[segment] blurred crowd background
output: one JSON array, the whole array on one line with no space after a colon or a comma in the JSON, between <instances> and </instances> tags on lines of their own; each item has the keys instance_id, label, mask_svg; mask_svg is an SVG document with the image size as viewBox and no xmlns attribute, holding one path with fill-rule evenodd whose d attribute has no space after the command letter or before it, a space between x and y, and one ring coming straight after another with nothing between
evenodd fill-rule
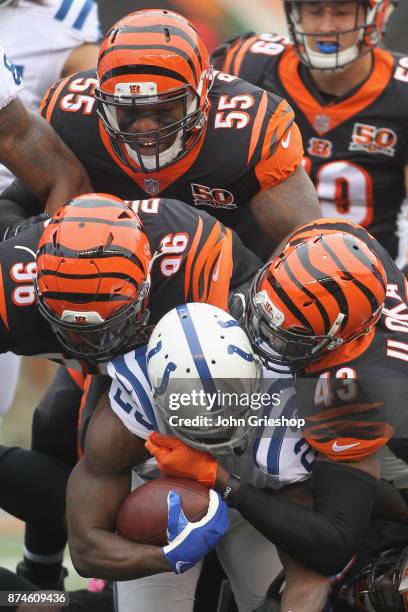
<instances>
[{"instance_id":1,"label":"blurred crowd background","mask_svg":"<svg viewBox=\"0 0 408 612\"><path fill-rule=\"evenodd\" d=\"M121 16L135 10L161 7L175 10L189 17L196 25L211 50L233 33L251 30L259 32L268 31L285 34L286 30L282 0L208 0L203 1L195 0L142 0L97 0L103 32ZM31 416L36 404L54 373L55 366L49 362L38 359L24 359L17 393L11 410L0 425L0 443L30 447L30 438ZM394 13L390 21L386 43L388 47L404 53L408 53L408 38L405 33L408 22L408 0L401 0L398 8ZM21 34L29 37L29 24L27 24L27 31ZM12 48L7 51L12 57Z\"/></svg>"}]
</instances>

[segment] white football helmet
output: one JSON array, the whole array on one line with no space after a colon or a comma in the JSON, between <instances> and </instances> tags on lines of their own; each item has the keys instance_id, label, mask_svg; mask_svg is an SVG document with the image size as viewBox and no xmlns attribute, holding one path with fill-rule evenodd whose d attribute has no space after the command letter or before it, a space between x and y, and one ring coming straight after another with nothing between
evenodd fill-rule
<instances>
[{"instance_id":1,"label":"white football helmet","mask_svg":"<svg viewBox=\"0 0 408 612\"><path fill-rule=\"evenodd\" d=\"M190 303L175 308L166 314L155 327L147 348L147 370L153 390L153 396L158 410L171 432L191 446L218 455L244 452L254 437L256 428L247 426L246 418L252 411L250 399L253 393L259 392L262 381L262 367L258 358L254 353L247 335L232 316L219 308L202 303ZM232 421L241 417L246 424L234 425ZM195 419L194 424L187 424L181 419ZM218 424L219 417L225 420L223 424ZM180 401L183 393L185 401Z\"/></svg>"}]
</instances>

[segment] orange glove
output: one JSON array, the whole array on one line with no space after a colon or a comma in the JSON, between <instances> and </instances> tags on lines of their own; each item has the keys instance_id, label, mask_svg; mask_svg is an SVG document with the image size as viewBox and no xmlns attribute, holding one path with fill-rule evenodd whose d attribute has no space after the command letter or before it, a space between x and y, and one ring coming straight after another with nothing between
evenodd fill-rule
<instances>
[{"instance_id":1,"label":"orange glove","mask_svg":"<svg viewBox=\"0 0 408 612\"><path fill-rule=\"evenodd\" d=\"M164 475L193 479L210 488L214 488L218 464L216 460L208 453L197 450L190 447L178 438L153 432L146 441L145 446L150 453L155 456L160 470Z\"/></svg>"}]
</instances>

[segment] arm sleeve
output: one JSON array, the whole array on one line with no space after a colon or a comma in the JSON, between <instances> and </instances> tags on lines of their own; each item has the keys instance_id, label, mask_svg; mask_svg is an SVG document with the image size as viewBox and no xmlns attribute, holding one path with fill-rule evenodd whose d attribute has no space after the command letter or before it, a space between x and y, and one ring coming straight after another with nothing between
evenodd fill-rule
<instances>
[{"instance_id":1,"label":"arm sleeve","mask_svg":"<svg viewBox=\"0 0 408 612\"><path fill-rule=\"evenodd\" d=\"M281 497L277 498L246 483L242 484L234 496L233 505L247 520L267 538L288 554L306 566L324 575L333 575L343 570L356 551L366 530L376 495L376 479L363 471L339 464L319 460L314 466L312 474L313 508L308 508Z\"/></svg>"}]
</instances>

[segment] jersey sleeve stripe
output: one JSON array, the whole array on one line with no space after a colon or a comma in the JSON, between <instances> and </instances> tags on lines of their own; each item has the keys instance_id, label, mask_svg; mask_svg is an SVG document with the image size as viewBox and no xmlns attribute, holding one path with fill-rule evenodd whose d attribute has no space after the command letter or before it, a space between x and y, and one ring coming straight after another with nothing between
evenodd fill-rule
<instances>
[{"instance_id":1,"label":"jersey sleeve stripe","mask_svg":"<svg viewBox=\"0 0 408 612\"><path fill-rule=\"evenodd\" d=\"M77 18L73 24L73 28L80 30L83 26L88 16L92 10L93 6L93 0L86 0Z\"/></svg>"},{"instance_id":2,"label":"jersey sleeve stripe","mask_svg":"<svg viewBox=\"0 0 408 612\"><path fill-rule=\"evenodd\" d=\"M247 51L249 48L257 38L256 36L248 39L241 47L235 57L233 63L233 75L239 75L240 73L241 66Z\"/></svg>"},{"instance_id":3,"label":"jersey sleeve stripe","mask_svg":"<svg viewBox=\"0 0 408 612\"><path fill-rule=\"evenodd\" d=\"M50 123L53 111L57 102L59 96L61 92L70 79L70 77L67 77L61 81L55 90L50 99L47 106L42 110L45 110L45 117L46 121Z\"/></svg>"},{"instance_id":4,"label":"jersey sleeve stripe","mask_svg":"<svg viewBox=\"0 0 408 612\"><path fill-rule=\"evenodd\" d=\"M77 430L78 434L77 439L77 450L78 458L82 458L83 454L80 441L80 433L82 429L83 419L85 409L87 402L87 398L89 391L92 379L92 375L87 374L83 386L83 392L81 400L80 405L77 424Z\"/></svg>"},{"instance_id":5,"label":"jersey sleeve stripe","mask_svg":"<svg viewBox=\"0 0 408 612\"><path fill-rule=\"evenodd\" d=\"M262 190L278 184L285 180L294 173L297 168L301 163L303 155L303 149L302 140L299 129L294 120L294 112L285 100L282 100L275 109L268 123L267 128L262 130L263 134L262 143L258 144L260 149L262 146L261 159L255 167L255 173Z\"/></svg>"},{"instance_id":6,"label":"jersey sleeve stripe","mask_svg":"<svg viewBox=\"0 0 408 612\"><path fill-rule=\"evenodd\" d=\"M85 385L86 375L82 372L71 367L66 367L66 370L77 386L81 388L83 391Z\"/></svg>"},{"instance_id":7,"label":"jersey sleeve stripe","mask_svg":"<svg viewBox=\"0 0 408 612\"><path fill-rule=\"evenodd\" d=\"M231 74L231 68L233 60L238 50L235 46L232 46L228 51L226 54L223 66L222 65L222 70L226 73Z\"/></svg>"},{"instance_id":8,"label":"jersey sleeve stripe","mask_svg":"<svg viewBox=\"0 0 408 612\"><path fill-rule=\"evenodd\" d=\"M59 9L55 15L55 19L61 21L63 21L68 13L74 1L75 0L63 0L62 4L61 4Z\"/></svg>"},{"instance_id":9,"label":"jersey sleeve stripe","mask_svg":"<svg viewBox=\"0 0 408 612\"><path fill-rule=\"evenodd\" d=\"M211 274L210 284L206 301L207 302L224 310L227 310L228 306L228 297L232 274L233 267L232 246L232 231L227 229L222 239L222 243L220 252L216 262L215 270Z\"/></svg>"},{"instance_id":10,"label":"jersey sleeve stripe","mask_svg":"<svg viewBox=\"0 0 408 612\"><path fill-rule=\"evenodd\" d=\"M382 406L383 402L368 402L370 403L351 404L330 408L330 410L325 410L313 415L307 416L307 422L315 422L323 427L324 425L323 421L346 416L356 414L372 411Z\"/></svg>"},{"instance_id":11,"label":"jersey sleeve stripe","mask_svg":"<svg viewBox=\"0 0 408 612\"><path fill-rule=\"evenodd\" d=\"M334 461L343 461L347 462L352 461L358 461L375 453L389 441L393 434L393 430L388 425L384 425L384 435L368 440L362 440L357 437L349 437L343 438L342 436L336 437L337 444L341 445L354 444L358 439L358 444L350 449L340 452L333 450L334 439L327 441L322 441L310 438L306 434L304 438L313 448L326 457Z\"/></svg>"},{"instance_id":12,"label":"jersey sleeve stripe","mask_svg":"<svg viewBox=\"0 0 408 612\"><path fill-rule=\"evenodd\" d=\"M3 278L1 264L0 267L0 318L2 321L4 326L9 330L9 326L7 313L6 300L5 295Z\"/></svg>"},{"instance_id":13,"label":"jersey sleeve stripe","mask_svg":"<svg viewBox=\"0 0 408 612\"><path fill-rule=\"evenodd\" d=\"M189 293L190 286L191 270L194 258L201 238L203 227L203 222L200 217L198 220L198 226L190 249L187 257L186 266L185 277L184 296L186 300Z\"/></svg>"},{"instance_id":14,"label":"jersey sleeve stripe","mask_svg":"<svg viewBox=\"0 0 408 612\"><path fill-rule=\"evenodd\" d=\"M252 159L257 143L259 139L265 116L267 108L267 104L268 98L266 92L264 92L261 99L257 113L255 118L252 132L251 137L248 158L247 162L249 166Z\"/></svg>"},{"instance_id":15,"label":"jersey sleeve stripe","mask_svg":"<svg viewBox=\"0 0 408 612\"><path fill-rule=\"evenodd\" d=\"M262 160L271 157L275 151L278 142L292 125L294 121L294 113L286 101L282 101L278 106L275 112L271 117L265 135L262 150ZM287 115L287 121L283 123L283 119L282 115Z\"/></svg>"},{"instance_id":16,"label":"jersey sleeve stripe","mask_svg":"<svg viewBox=\"0 0 408 612\"><path fill-rule=\"evenodd\" d=\"M205 242L201 247L201 249L194 266L192 288L194 301L206 301L205 299L207 292L210 268L214 266L216 260L220 252L220 247L216 248L217 242L221 232L219 223L217 222L214 226ZM200 287L203 282L203 288L200 296Z\"/></svg>"}]
</instances>

